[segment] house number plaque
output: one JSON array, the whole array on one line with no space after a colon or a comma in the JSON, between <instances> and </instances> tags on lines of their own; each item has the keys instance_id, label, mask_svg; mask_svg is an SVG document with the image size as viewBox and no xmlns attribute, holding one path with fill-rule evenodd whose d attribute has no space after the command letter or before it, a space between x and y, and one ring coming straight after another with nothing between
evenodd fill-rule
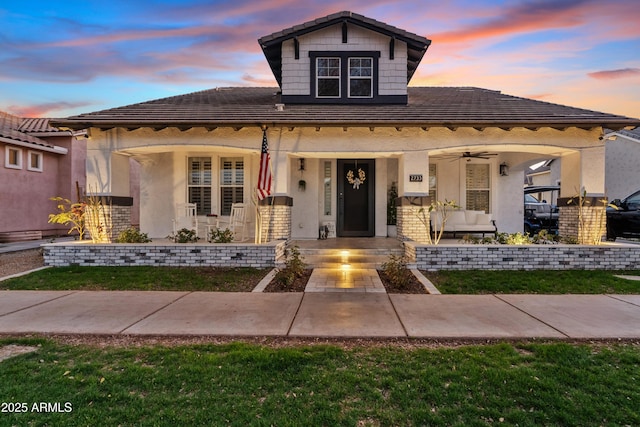
<instances>
[{"instance_id":1,"label":"house number plaque","mask_svg":"<svg viewBox=\"0 0 640 427\"><path fill-rule=\"evenodd\" d=\"M409 177L409 181L412 182L422 182L423 180L423 175L421 174L410 174Z\"/></svg>"}]
</instances>

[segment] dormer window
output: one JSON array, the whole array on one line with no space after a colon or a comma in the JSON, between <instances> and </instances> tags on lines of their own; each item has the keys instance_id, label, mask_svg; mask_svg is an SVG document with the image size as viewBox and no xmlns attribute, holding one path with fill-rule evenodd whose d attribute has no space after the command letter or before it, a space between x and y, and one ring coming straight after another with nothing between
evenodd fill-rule
<instances>
[{"instance_id":1,"label":"dormer window","mask_svg":"<svg viewBox=\"0 0 640 427\"><path fill-rule=\"evenodd\" d=\"M371 98L373 95L373 58L349 58L349 97L356 98Z\"/></svg>"},{"instance_id":2,"label":"dormer window","mask_svg":"<svg viewBox=\"0 0 640 427\"><path fill-rule=\"evenodd\" d=\"M346 51L342 52L310 52L312 71L311 69L313 98L320 102L337 103L355 103L370 102L377 96L377 71L380 52Z\"/></svg>"},{"instance_id":3,"label":"dormer window","mask_svg":"<svg viewBox=\"0 0 640 427\"><path fill-rule=\"evenodd\" d=\"M340 98L341 94L340 88L341 68L341 58L320 57L316 59L316 70L317 74L316 79L316 93L319 98Z\"/></svg>"}]
</instances>

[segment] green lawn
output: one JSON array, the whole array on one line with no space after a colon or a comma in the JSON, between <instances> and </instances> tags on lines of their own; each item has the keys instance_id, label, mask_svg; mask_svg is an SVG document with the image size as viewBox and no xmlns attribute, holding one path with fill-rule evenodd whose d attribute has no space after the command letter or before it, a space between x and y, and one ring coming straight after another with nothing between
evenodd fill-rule
<instances>
[{"instance_id":1,"label":"green lawn","mask_svg":"<svg viewBox=\"0 0 640 427\"><path fill-rule=\"evenodd\" d=\"M0 289L19 290L150 290L171 291L227 291L250 292L268 272L270 269L238 268L189 267L160 267L131 266L127 267L61 267L45 269L20 277L0 282Z\"/></svg>"},{"instance_id":2,"label":"green lawn","mask_svg":"<svg viewBox=\"0 0 640 427\"><path fill-rule=\"evenodd\" d=\"M3 339L0 344L15 343L41 345L37 351L0 362L0 394L2 402L27 403L27 413L0 413L0 425L130 426L137 425L276 425L280 426L435 425L640 425L640 348L636 345L573 345L561 343L526 343L430 349L410 347L367 347L348 349L332 346L300 346L273 348L250 344L196 345L173 347L108 347L72 346L39 339ZM63 413L30 412L35 402L59 402L71 412Z\"/></svg>"},{"instance_id":3,"label":"green lawn","mask_svg":"<svg viewBox=\"0 0 640 427\"><path fill-rule=\"evenodd\" d=\"M470 270L468 271L459 271L421 272L444 294L496 294L519 293L542 294L640 294L640 281L627 280L615 277L616 274L640 276L640 270L632 271L616 272L599 270L591 271L579 270L557 271L488 271Z\"/></svg>"}]
</instances>

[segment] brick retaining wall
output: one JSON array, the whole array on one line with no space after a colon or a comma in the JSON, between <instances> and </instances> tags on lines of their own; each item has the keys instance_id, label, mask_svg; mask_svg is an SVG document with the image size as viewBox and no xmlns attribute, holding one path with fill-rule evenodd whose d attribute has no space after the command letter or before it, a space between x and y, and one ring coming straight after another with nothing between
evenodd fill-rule
<instances>
[{"instance_id":1,"label":"brick retaining wall","mask_svg":"<svg viewBox=\"0 0 640 427\"><path fill-rule=\"evenodd\" d=\"M440 270L596 270L627 270L640 268L640 246L636 245L614 244L605 244L597 246L579 245L424 245L405 241L406 255L415 254L415 263L418 269L435 271Z\"/></svg>"},{"instance_id":2,"label":"brick retaining wall","mask_svg":"<svg viewBox=\"0 0 640 427\"><path fill-rule=\"evenodd\" d=\"M76 242L43 244L45 265L58 267L74 265L83 266L201 266L224 267L244 267L267 268L274 267L284 253L285 241L275 241L260 245L252 244L179 244L162 243L134 244L93 244L89 242Z\"/></svg>"}]
</instances>

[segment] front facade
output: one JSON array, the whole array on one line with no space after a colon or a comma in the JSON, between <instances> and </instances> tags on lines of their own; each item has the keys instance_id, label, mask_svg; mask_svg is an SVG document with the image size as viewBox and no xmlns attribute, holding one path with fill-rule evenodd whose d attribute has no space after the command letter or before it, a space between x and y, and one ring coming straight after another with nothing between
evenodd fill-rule
<instances>
[{"instance_id":1,"label":"front facade","mask_svg":"<svg viewBox=\"0 0 640 427\"><path fill-rule=\"evenodd\" d=\"M396 193L398 238L422 242L426 235L418 210L436 200L455 200L463 209L489 213L503 232L522 231L524 173L531 164L552 158L561 159L561 197L570 198L583 188L590 195L604 195L605 150L602 128L619 129L638 127L640 120L524 99L481 88L408 87L408 83L431 43L428 39L350 12L341 12L260 38L259 43L280 87L264 88L219 88L63 119L57 125L73 129L89 128L87 185L115 198L130 197L131 159L140 164L140 228L154 238L171 234L175 203L196 202L200 224L230 213L231 203L255 204L262 137L266 134L272 166L272 194L249 212L249 230L260 230L261 241L280 239L315 239L325 226L331 236L387 236L388 206L392 187Z\"/></svg>"}]
</instances>

